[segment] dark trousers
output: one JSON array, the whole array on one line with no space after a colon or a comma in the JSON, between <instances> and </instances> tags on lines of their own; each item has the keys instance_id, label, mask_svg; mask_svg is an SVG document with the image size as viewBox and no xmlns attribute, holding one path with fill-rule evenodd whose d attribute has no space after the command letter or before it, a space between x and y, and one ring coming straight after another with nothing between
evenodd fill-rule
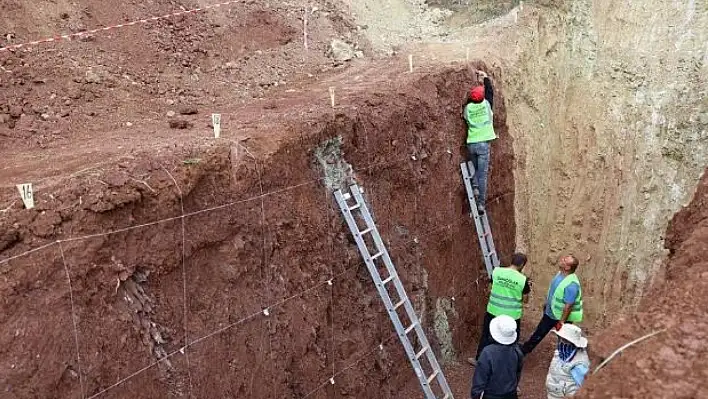
<instances>
[{"instance_id":1,"label":"dark trousers","mask_svg":"<svg viewBox=\"0 0 708 399\"><path fill-rule=\"evenodd\" d=\"M483 396L483 399L518 399L518 395L516 391L512 393L507 395L500 396L496 395L490 395L485 393Z\"/></svg>"},{"instance_id":2,"label":"dark trousers","mask_svg":"<svg viewBox=\"0 0 708 399\"><path fill-rule=\"evenodd\" d=\"M500 395L490 395L486 393L485 392L483 396L482 394L482 399L519 399L519 394L515 392L512 392L511 394L499 396Z\"/></svg>"},{"instance_id":3,"label":"dark trousers","mask_svg":"<svg viewBox=\"0 0 708 399\"><path fill-rule=\"evenodd\" d=\"M484 348L488 345L495 343L490 333L490 324L492 320L495 316L487 312L486 311L484 318L482 333L479 340L477 352L475 359L478 360L481 353ZM517 329L517 342L520 335L520 319L516 320Z\"/></svg>"},{"instance_id":4,"label":"dark trousers","mask_svg":"<svg viewBox=\"0 0 708 399\"><path fill-rule=\"evenodd\" d=\"M559 322L544 313L543 316L539 322L534 332L528 340L523 344L522 348L522 352L526 355L532 352L534 349L546 336L555 326ZM565 322L571 324L571 322Z\"/></svg>"}]
</instances>

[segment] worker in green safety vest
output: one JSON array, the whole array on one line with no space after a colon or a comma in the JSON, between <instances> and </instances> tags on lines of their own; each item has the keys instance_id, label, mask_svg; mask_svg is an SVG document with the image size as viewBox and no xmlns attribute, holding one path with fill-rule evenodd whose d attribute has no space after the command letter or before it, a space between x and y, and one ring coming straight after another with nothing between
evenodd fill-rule
<instances>
[{"instance_id":1,"label":"worker in green safety vest","mask_svg":"<svg viewBox=\"0 0 708 399\"><path fill-rule=\"evenodd\" d=\"M492 275L492 286L482 329L482 333L479 342L476 357L467 359L469 363L476 366L479 357L485 347L493 343L492 337L490 334L490 326L491 320L498 316L504 315L509 316L516 321L517 339L520 332L520 322L523 312L523 304L527 302L531 288L529 280L521 271L527 262L527 258L525 254L518 252L512 255L511 265L507 266L501 266L494 269Z\"/></svg>"},{"instance_id":2,"label":"worker in green safety vest","mask_svg":"<svg viewBox=\"0 0 708 399\"><path fill-rule=\"evenodd\" d=\"M477 85L470 90L467 100L461 115L467 124L466 146L468 151L468 159L474 167L475 171L472 181L473 189L480 215L485 213L487 185L487 178L490 161L490 147L491 141L497 138L493 125L493 89L491 81L487 74L482 71L477 71L478 77L483 78L483 85Z\"/></svg>"},{"instance_id":3,"label":"worker in green safety vest","mask_svg":"<svg viewBox=\"0 0 708 399\"><path fill-rule=\"evenodd\" d=\"M523 345L522 350L525 355L531 353L534 349L552 329L560 330L564 323L580 323L583 319L583 302L581 285L576 272L579 265L578 259L572 254L559 258L559 270L550 285L542 317L534 333Z\"/></svg>"}]
</instances>

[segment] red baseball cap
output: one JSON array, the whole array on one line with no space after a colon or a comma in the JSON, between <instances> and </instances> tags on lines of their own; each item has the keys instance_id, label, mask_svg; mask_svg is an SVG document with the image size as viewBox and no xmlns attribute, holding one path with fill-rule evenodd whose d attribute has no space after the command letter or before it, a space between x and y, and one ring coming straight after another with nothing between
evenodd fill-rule
<instances>
[{"instance_id":1,"label":"red baseball cap","mask_svg":"<svg viewBox=\"0 0 708 399\"><path fill-rule=\"evenodd\" d=\"M474 102L478 103L483 101L485 97L484 88L483 86L474 86L470 91L469 95L471 100Z\"/></svg>"}]
</instances>

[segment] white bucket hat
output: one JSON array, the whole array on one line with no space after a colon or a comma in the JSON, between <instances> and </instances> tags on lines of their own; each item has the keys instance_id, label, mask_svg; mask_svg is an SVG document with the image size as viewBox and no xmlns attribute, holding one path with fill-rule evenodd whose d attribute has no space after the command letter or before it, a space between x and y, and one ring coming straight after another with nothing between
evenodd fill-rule
<instances>
[{"instance_id":1,"label":"white bucket hat","mask_svg":"<svg viewBox=\"0 0 708 399\"><path fill-rule=\"evenodd\" d=\"M501 315L494 318L490 323L490 333L493 339L500 344L505 345L509 345L515 342L517 338L517 334L516 327L517 329L516 321L511 317L507 315Z\"/></svg>"},{"instance_id":2,"label":"white bucket hat","mask_svg":"<svg viewBox=\"0 0 708 399\"><path fill-rule=\"evenodd\" d=\"M559 331L552 330L555 334L564 339L570 342L574 345L579 348L586 348L588 343L588 339L582 336L582 330L577 325L565 323Z\"/></svg>"}]
</instances>

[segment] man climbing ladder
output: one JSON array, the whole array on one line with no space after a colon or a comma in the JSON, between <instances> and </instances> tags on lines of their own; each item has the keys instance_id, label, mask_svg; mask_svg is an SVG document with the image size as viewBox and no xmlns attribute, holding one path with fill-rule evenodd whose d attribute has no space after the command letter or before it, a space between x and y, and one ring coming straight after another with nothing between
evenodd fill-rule
<instances>
[{"instance_id":1,"label":"man climbing ladder","mask_svg":"<svg viewBox=\"0 0 708 399\"><path fill-rule=\"evenodd\" d=\"M480 215L485 213L487 185L487 178L490 160L490 142L496 138L493 125L493 89L491 81L485 72L477 71L478 76L483 78L483 86L477 85L471 89L461 115L468 125L466 143L469 159L474 167L475 173L473 181L475 196L477 196L477 203Z\"/></svg>"}]
</instances>

